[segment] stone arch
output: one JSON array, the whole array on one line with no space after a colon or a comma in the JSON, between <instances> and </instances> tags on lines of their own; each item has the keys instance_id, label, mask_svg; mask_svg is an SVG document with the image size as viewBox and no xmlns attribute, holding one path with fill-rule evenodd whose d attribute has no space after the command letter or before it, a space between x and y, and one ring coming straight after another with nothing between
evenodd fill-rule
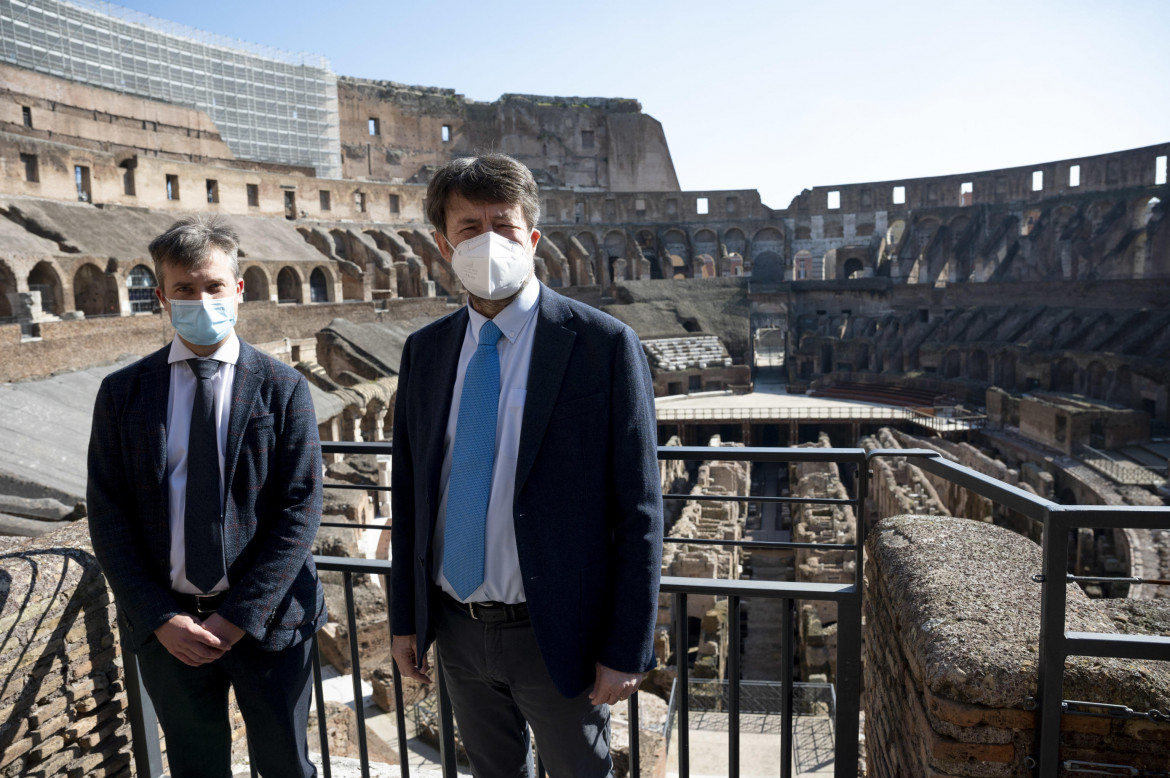
<instances>
[{"instance_id":1,"label":"stone arch","mask_svg":"<svg viewBox=\"0 0 1170 778\"><path fill-rule=\"evenodd\" d=\"M994 384L1006 390L1014 391L1017 384L1017 354L1012 351L1003 351L996 355L994 362Z\"/></svg>"},{"instance_id":2,"label":"stone arch","mask_svg":"<svg viewBox=\"0 0 1170 778\"><path fill-rule=\"evenodd\" d=\"M663 236L663 244L668 254L677 256L681 258L685 261L689 261L690 257L690 247L685 233L681 229L673 228L666 231Z\"/></svg>"},{"instance_id":3,"label":"stone arch","mask_svg":"<svg viewBox=\"0 0 1170 778\"><path fill-rule=\"evenodd\" d=\"M1134 221L1133 226L1136 229L1144 229L1154 217L1162 201L1156 196L1146 196L1134 201L1133 214Z\"/></svg>"},{"instance_id":4,"label":"stone arch","mask_svg":"<svg viewBox=\"0 0 1170 778\"><path fill-rule=\"evenodd\" d=\"M329 283L326 275L320 267L315 267L309 275L310 302L317 303L329 302Z\"/></svg>"},{"instance_id":5,"label":"stone arch","mask_svg":"<svg viewBox=\"0 0 1170 778\"><path fill-rule=\"evenodd\" d=\"M701 229L694 234L692 245L696 254L705 254L714 257L718 256L718 238L714 231L707 229Z\"/></svg>"},{"instance_id":6,"label":"stone arch","mask_svg":"<svg viewBox=\"0 0 1170 778\"><path fill-rule=\"evenodd\" d=\"M645 228L637 232L636 242L643 258L650 264L651 278L660 279L666 277L659 254L656 236L653 231Z\"/></svg>"},{"instance_id":7,"label":"stone arch","mask_svg":"<svg viewBox=\"0 0 1170 778\"><path fill-rule=\"evenodd\" d=\"M577 241L586 252L588 265L592 268L595 283L604 284L609 277L606 267L608 263L601 263L599 258L598 243L596 236L591 231L581 231L576 236Z\"/></svg>"},{"instance_id":8,"label":"stone arch","mask_svg":"<svg viewBox=\"0 0 1170 778\"><path fill-rule=\"evenodd\" d=\"M856 257L850 257L844 261L842 269L842 278L846 279L857 278L861 278L864 273L864 264L862 260Z\"/></svg>"},{"instance_id":9,"label":"stone arch","mask_svg":"<svg viewBox=\"0 0 1170 778\"><path fill-rule=\"evenodd\" d=\"M1114 208L1114 203L1107 200L1099 200L1089 205L1085 212L1086 218L1090 223L1093 233L1095 233L1103 227L1106 221L1106 218Z\"/></svg>"},{"instance_id":10,"label":"stone arch","mask_svg":"<svg viewBox=\"0 0 1170 778\"><path fill-rule=\"evenodd\" d=\"M958 377L961 373L961 354L958 349L950 349L944 355L942 360L940 372L945 378L953 378Z\"/></svg>"},{"instance_id":11,"label":"stone arch","mask_svg":"<svg viewBox=\"0 0 1170 778\"><path fill-rule=\"evenodd\" d=\"M127 276L126 282L131 313L148 313L154 311L158 305L156 293L157 281L151 269L144 264L139 264L132 267Z\"/></svg>"},{"instance_id":12,"label":"stone arch","mask_svg":"<svg viewBox=\"0 0 1170 778\"><path fill-rule=\"evenodd\" d=\"M1122 365L1115 371L1113 380L1109 390L1109 396L1105 399L1128 407L1131 403L1133 398L1132 375L1131 369L1126 365Z\"/></svg>"},{"instance_id":13,"label":"stone arch","mask_svg":"<svg viewBox=\"0 0 1170 778\"><path fill-rule=\"evenodd\" d=\"M296 270L289 266L284 266L279 272L277 278L277 289L278 303L302 303L302 287L300 275Z\"/></svg>"},{"instance_id":14,"label":"stone arch","mask_svg":"<svg viewBox=\"0 0 1170 778\"><path fill-rule=\"evenodd\" d=\"M972 380L982 382L988 381L988 357L986 352L981 349L974 349L969 353L967 363L967 376Z\"/></svg>"},{"instance_id":15,"label":"stone arch","mask_svg":"<svg viewBox=\"0 0 1170 778\"><path fill-rule=\"evenodd\" d=\"M1068 393L1073 393L1077 390L1078 367L1076 361L1070 357L1064 357L1055 364L1052 371L1050 384L1053 391Z\"/></svg>"},{"instance_id":16,"label":"stone arch","mask_svg":"<svg viewBox=\"0 0 1170 778\"><path fill-rule=\"evenodd\" d=\"M606 233L603 240L604 252L611 279L615 281L628 280L630 276L630 259L627 255L626 245L627 241L625 233L619 230L613 229Z\"/></svg>"},{"instance_id":17,"label":"stone arch","mask_svg":"<svg viewBox=\"0 0 1170 778\"><path fill-rule=\"evenodd\" d=\"M771 250L754 255L751 272L753 279L767 283L778 282L782 281L784 277L784 270L782 256L778 253Z\"/></svg>"},{"instance_id":18,"label":"stone arch","mask_svg":"<svg viewBox=\"0 0 1170 778\"><path fill-rule=\"evenodd\" d=\"M1106 367L1102 362L1094 360L1090 363L1087 370L1087 383L1085 393L1088 397L1095 399L1104 399L1108 386L1108 372Z\"/></svg>"},{"instance_id":19,"label":"stone arch","mask_svg":"<svg viewBox=\"0 0 1170 778\"><path fill-rule=\"evenodd\" d=\"M0 319L6 319L14 317L14 311L9 295L16 293L16 284L15 275L6 262L0 259Z\"/></svg>"},{"instance_id":20,"label":"stone arch","mask_svg":"<svg viewBox=\"0 0 1170 778\"><path fill-rule=\"evenodd\" d=\"M269 279L263 268L257 265L253 265L245 270L243 276L245 284L244 297L245 301L269 301Z\"/></svg>"},{"instance_id":21,"label":"stone arch","mask_svg":"<svg viewBox=\"0 0 1170 778\"><path fill-rule=\"evenodd\" d=\"M889 247L895 247L899 245L904 234L906 226L904 221L899 219L890 224L886 232L886 242Z\"/></svg>"},{"instance_id":22,"label":"stone arch","mask_svg":"<svg viewBox=\"0 0 1170 778\"><path fill-rule=\"evenodd\" d=\"M564 232L558 231L541 236L543 240L548 240L558 248L563 255L568 256L570 252L569 249L569 240Z\"/></svg>"},{"instance_id":23,"label":"stone arch","mask_svg":"<svg viewBox=\"0 0 1170 778\"><path fill-rule=\"evenodd\" d=\"M743 231L738 228L730 228L724 234L723 242L725 248L728 253L737 253L741 255L746 255L747 251L747 240Z\"/></svg>"},{"instance_id":24,"label":"stone arch","mask_svg":"<svg viewBox=\"0 0 1170 778\"><path fill-rule=\"evenodd\" d=\"M58 315L64 313L64 304L62 284L57 270L49 260L38 262L31 270L28 277L29 292L41 292L41 310L46 313Z\"/></svg>"}]
</instances>

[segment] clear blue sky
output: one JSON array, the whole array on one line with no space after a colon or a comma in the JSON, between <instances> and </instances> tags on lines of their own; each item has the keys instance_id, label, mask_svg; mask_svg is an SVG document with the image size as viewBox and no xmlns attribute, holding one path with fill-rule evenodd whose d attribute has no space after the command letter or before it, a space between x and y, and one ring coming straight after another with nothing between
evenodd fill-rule
<instances>
[{"instance_id":1,"label":"clear blue sky","mask_svg":"<svg viewBox=\"0 0 1170 778\"><path fill-rule=\"evenodd\" d=\"M914 2L748 0L598 0L589 4L551 0L409 2L185 0L122 0L121 5L197 28L291 51L307 51L327 56L338 74L452 88L472 99L490 101L505 93L630 97L640 100L646 113L661 121L684 189L759 188L766 204L780 209L805 187L983 170L1106 152L1170 141L1170 4L1167 0Z\"/></svg>"}]
</instances>

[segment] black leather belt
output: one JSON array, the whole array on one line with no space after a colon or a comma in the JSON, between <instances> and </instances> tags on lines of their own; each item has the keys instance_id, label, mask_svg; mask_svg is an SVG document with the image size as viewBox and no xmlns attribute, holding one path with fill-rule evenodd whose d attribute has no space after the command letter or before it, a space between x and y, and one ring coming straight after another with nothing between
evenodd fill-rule
<instances>
[{"instance_id":1,"label":"black leather belt","mask_svg":"<svg viewBox=\"0 0 1170 778\"><path fill-rule=\"evenodd\" d=\"M199 616L207 616L215 613L227 598L228 590L211 594L189 594L172 591L172 595L184 611Z\"/></svg>"},{"instance_id":2,"label":"black leather belt","mask_svg":"<svg viewBox=\"0 0 1170 778\"><path fill-rule=\"evenodd\" d=\"M445 592L441 592L444 601L449 607L468 617L483 623L509 623L528 619L527 603L523 602L512 604L491 601L463 603Z\"/></svg>"}]
</instances>

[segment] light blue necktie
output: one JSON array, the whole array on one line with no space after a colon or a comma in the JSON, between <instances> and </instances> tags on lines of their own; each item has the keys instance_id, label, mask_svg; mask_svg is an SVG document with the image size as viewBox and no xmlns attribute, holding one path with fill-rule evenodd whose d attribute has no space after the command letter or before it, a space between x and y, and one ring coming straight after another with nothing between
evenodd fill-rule
<instances>
[{"instance_id":1,"label":"light blue necktie","mask_svg":"<svg viewBox=\"0 0 1170 778\"><path fill-rule=\"evenodd\" d=\"M444 536L443 573L461 600L467 599L484 581L485 527L493 470L500 381L499 357L496 345L501 335L499 328L490 320L480 328L477 348L467 367L462 390L450 471Z\"/></svg>"}]
</instances>

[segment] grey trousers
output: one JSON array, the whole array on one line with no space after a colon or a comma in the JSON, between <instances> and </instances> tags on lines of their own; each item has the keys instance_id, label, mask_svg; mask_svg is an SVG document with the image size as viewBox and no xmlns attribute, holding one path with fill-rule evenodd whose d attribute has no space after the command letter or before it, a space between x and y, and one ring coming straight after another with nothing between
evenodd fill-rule
<instances>
[{"instance_id":1,"label":"grey trousers","mask_svg":"<svg viewBox=\"0 0 1170 778\"><path fill-rule=\"evenodd\" d=\"M611 774L609 707L591 705L588 690L575 698L565 698L558 692L548 674L529 620L489 625L469 618L440 595L436 645L460 734L477 778L530 778L532 770L526 724L531 725L539 755L551 778L604 778Z\"/></svg>"}]
</instances>

